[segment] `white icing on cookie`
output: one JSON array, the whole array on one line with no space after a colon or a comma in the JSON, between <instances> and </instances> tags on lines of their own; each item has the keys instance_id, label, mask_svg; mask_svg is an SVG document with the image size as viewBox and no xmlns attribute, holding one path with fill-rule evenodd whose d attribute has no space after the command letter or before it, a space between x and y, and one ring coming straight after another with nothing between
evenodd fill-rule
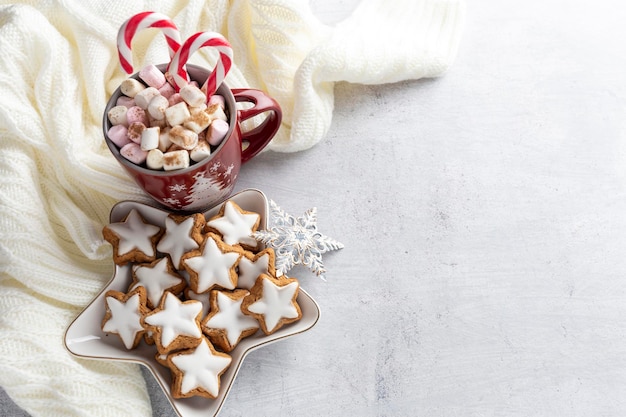
<instances>
[{"instance_id":1,"label":"white icing on cookie","mask_svg":"<svg viewBox=\"0 0 626 417\"><path fill-rule=\"evenodd\" d=\"M179 336L201 337L202 333L200 328L196 320L198 315L202 309L202 303L195 301L183 302L171 292L167 292L164 300L162 309L148 315L144 319L145 323L157 327L161 328L161 345L166 348Z\"/></svg>"},{"instance_id":2,"label":"white icing on cookie","mask_svg":"<svg viewBox=\"0 0 626 417\"><path fill-rule=\"evenodd\" d=\"M180 223L176 223L169 215L165 220L165 233L158 243L157 248L160 252L169 254L172 260L174 266L178 269L182 255L189 251L197 249L199 245L190 235L195 222L194 217L189 217Z\"/></svg>"},{"instance_id":3,"label":"white icing on cookie","mask_svg":"<svg viewBox=\"0 0 626 417\"><path fill-rule=\"evenodd\" d=\"M252 317L245 315L240 308L244 297L234 300L221 291L217 291L217 302L218 312L204 323L205 328L222 329L226 331L226 336L228 341L231 346L235 346L238 342L243 332L247 330L260 328L257 320Z\"/></svg>"},{"instance_id":4,"label":"white icing on cookie","mask_svg":"<svg viewBox=\"0 0 626 417\"><path fill-rule=\"evenodd\" d=\"M133 273L137 283L130 288L131 291L142 285L146 290L148 299L152 306L158 306L164 292L169 289L179 285L184 282L183 278L169 271L170 263L169 258L161 258L153 266L147 265L133 265Z\"/></svg>"},{"instance_id":5,"label":"white icing on cookie","mask_svg":"<svg viewBox=\"0 0 626 417\"><path fill-rule=\"evenodd\" d=\"M113 223L106 226L119 236L118 255L123 255L135 249L139 250L150 257L155 256L154 248L151 239L162 230L157 226L144 223L143 219L136 209L132 209L129 213L127 217L123 222Z\"/></svg>"},{"instance_id":6,"label":"white icing on cookie","mask_svg":"<svg viewBox=\"0 0 626 417\"><path fill-rule=\"evenodd\" d=\"M266 278L262 280L263 284L263 288L262 297L247 307L250 312L264 316L265 325L269 332L272 332L282 318L292 319L298 317L299 314L293 302L294 293L298 290L298 282L295 281L281 287L276 285L270 280Z\"/></svg>"},{"instance_id":7,"label":"white icing on cookie","mask_svg":"<svg viewBox=\"0 0 626 417\"><path fill-rule=\"evenodd\" d=\"M209 234L202 248L202 253L198 256L187 258L183 260L184 265L197 273L197 288L193 289L198 293L202 293L210 289L216 285L226 289L233 289L237 286L231 279L231 271L239 259L240 255L238 252L230 252L222 253L215 239Z\"/></svg>"},{"instance_id":8,"label":"white icing on cookie","mask_svg":"<svg viewBox=\"0 0 626 417\"><path fill-rule=\"evenodd\" d=\"M197 389L204 389L214 397L217 397L219 390L219 378L222 372L230 365L232 358L223 354L214 354L211 350L206 339L207 338L203 338L202 342L194 349L187 353L177 354L171 357L171 361L182 374L182 380L180 384L180 390L182 394L187 394L191 391Z\"/></svg>"},{"instance_id":9,"label":"white icing on cookie","mask_svg":"<svg viewBox=\"0 0 626 417\"><path fill-rule=\"evenodd\" d=\"M195 292L189 288L186 288L184 293L187 300L194 300L202 302L203 306L202 313L202 317L205 317L208 313L210 308L209 297L210 293L206 292L201 294Z\"/></svg>"},{"instance_id":10,"label":"white icing on cookie","mask_svg":"<svg viewBox=\"0 0 626 417\"><path fill-rule=\"evenodd\" d=\"M207 226L218 230L223 236L224 242L230 245L241 244L251 247L256 247L258 243L252 236L253 229L261 217L256 213L242 213L236 209L232 202L228 201L224 207L223 216L214 219L207 222Z\"/></svg>"},{"instance_id":11,"label":"white icing on cookie","mask_svg":"<svg viewBox=\"0 0 626 417\"><path fill-rule=\"evenodd\" d=\"M265 253L257 258L256 260L252 260L245 256L242 256L238 265L239 270L238 275L238 281L237 286L240 288L251 289L255 283L260 274L266 274L271 275L269 270L270 266L269 264L270 258L269 254Z\"/></svg>"},{"instance_id":12,"label":"white icing on cookie","mask_svg":"<svg viewBox=\"0 0 626 417\"><path fill-rule=\"evenodd\" d=\"M114 297L110 296L105 297L106 303L111 314L110 318L103 324L102 331L110 333L117 333L123 341L124 345L127 349L132 349L138 333L145 331L141 324L140 299L140 294L135 294L128 298L126 302L122 302Z\"/></svg>"}]
</instances>

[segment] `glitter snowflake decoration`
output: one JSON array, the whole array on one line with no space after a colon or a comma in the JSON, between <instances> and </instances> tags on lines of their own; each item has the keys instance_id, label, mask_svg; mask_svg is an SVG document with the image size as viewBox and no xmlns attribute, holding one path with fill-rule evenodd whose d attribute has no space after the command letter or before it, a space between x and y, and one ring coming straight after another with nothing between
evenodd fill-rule
<instances>
[{"instance_id":1,"label":"glitter snowflake decoration","mask_svg":"<svg viewBox=\"0 0 626 417\"><path fill-rule=\"evenodd\" d=\"M334 250L342 249L345 245L320 233L317 228L317 209L313 208L306 211L302 217L295 218L282 210L274 201L270 200L271 217L273 224L268 230L254 232L253 237L266 245L274 249L277 276L284 274L296 265L304 265L324 280L325 269L322 260L322 254Z\"/></svg>"}]
</instances>

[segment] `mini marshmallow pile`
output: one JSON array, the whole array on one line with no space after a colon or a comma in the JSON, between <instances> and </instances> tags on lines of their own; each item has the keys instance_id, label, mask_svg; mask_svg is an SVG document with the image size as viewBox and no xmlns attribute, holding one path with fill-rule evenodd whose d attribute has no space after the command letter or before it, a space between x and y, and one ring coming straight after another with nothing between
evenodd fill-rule
<instances>
[{"instance_id":1,"label":"mini marshmallow pile","mask_svg":"<svg viewBox=\"0 0 626 417\"><path fill-rule=\"evenodd\" d=\"M107 115L111 125L107 132L107 137L119 148L121 156L138 165L145 165L148 169L170 171L189 167L192 163L201 161L211 155L211 151L221 143L229 130L228 117L225 111L225 97L215 94L206 103L206 92L199 87L197 82L192 81L177 92L165 75L155 65L147 65L138 74L140 80L129 78L123 81L120 86L122 94L117 100L116 105L109 110Z\"/></svg>"}]
</instances>

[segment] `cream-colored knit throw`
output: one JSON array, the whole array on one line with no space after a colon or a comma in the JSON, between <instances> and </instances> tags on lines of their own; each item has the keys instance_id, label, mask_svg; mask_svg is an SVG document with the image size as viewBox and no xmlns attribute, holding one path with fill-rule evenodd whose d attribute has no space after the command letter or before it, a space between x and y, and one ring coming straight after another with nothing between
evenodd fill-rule
<instances>
[{"instance_id":1,"label":"cream-colored knit throw","mask_svg":"<svg viewBox=\"0 0 626 417\"><path fill-rule=\"evenodd\" d=\"M462 0L364 0L349 18L333 27L320 23L312 13L306 0L239 0L115 2L88 0L54 0L46 2L19 2L0 6L0 353L0 384L17 403L34 416L116 416L120 415L151 416L151 408L139 367L133 365L75 359L64 349L62 340L65 329L109 279L113 270L110 247L100 234L113 204L122 199L147 200L119 167L104 144L101 129L102 112L108 97L124 78L117 59L116 32L124 20L141 11L154 10L172 17L185 38L197 31L221 31L232 44L236 62L226 80L231 87L251 86L265 90L279 101L284 111L284 124L269 149L284 152L307 150L323 138L330 126L333 107L333 85L335 81L375 84L440 75L452 62L458 45L464 14ZM163 36L155 29L138 33L133 42L134 61L137 69L143 64L169 61ZM192 57L191 62L212 67L214 57L204 49Z\"/></svg>"}]
</instances>

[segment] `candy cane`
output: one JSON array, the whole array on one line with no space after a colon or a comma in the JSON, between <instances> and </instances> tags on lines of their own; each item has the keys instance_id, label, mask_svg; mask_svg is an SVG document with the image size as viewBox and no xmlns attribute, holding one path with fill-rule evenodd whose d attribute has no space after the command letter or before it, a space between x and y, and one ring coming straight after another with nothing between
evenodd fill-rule
<instances>
[{"instance_id":1,"label":"candy cane","mask_svg":"<svg viewBox=\"0 0 626 417\"><path fill-rule=\"evenodd\" d=\"M207 102L223 81L230 69L232 64L233 54L232 48L228 42L221 34L214 32L199 32L188 38L173 56L169 66L168 70L178 89L184 87L188 82L188 75L185 66L189 58L194 52L203 47L212 47L218 50L219 56L215 68L211 73L205 84L207 97Z\"/></svg>"},{"instance_id":2,"label":"candy cane","mask_svg":"<svg viewBox=\"0 0 626 417\"><path fill-rule=\"evenodd\" d=\"M180 47L181 41L181 37L178 29L174 22L168 17L162 14L148 11L137 14L133 16L123 23L119 30L117 40L118 53L121 66L126 73L131 74L133 73L131 42L136 33L147 28L158 28L163 32L169 49L170 59Z\"/></svg>"}]
</instances>

